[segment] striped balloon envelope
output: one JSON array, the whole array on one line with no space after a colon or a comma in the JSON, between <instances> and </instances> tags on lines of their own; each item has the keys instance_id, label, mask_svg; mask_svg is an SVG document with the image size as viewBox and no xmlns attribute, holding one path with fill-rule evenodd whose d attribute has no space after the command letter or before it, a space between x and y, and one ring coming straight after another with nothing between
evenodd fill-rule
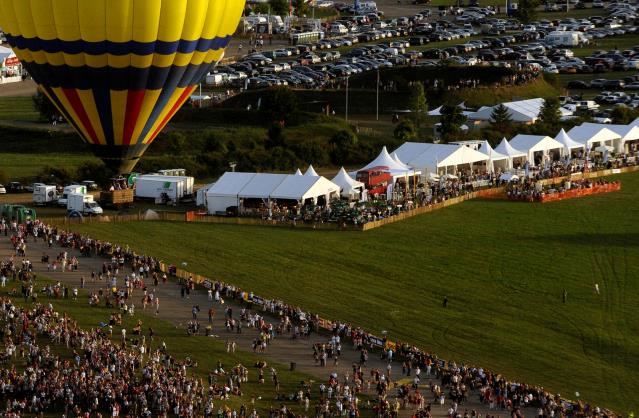
<instances>
[{"instance_id":1,"label":"striped balloon envelope","mask_svg":"<svg viewBox=\"0 0 639 418\"><path fill-rule=\"evenodd\" d=\"M244 7L244 0L0 0L0 25L16 54L35 81L98 156L118 172L130 172L149 145L194 91L213 64L220 60L235 30Z\"/></svg>"}]
</instances>

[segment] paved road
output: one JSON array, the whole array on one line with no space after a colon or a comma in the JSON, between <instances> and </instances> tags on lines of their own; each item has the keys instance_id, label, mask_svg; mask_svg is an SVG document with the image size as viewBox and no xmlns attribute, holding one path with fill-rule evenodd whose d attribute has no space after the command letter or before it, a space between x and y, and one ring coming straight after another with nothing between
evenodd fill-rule
<instances>
[{"instance_id":1,"label":"paved road","mask_svg":"<svg viewBox=\"0 0 639 418\"><path fill-rule=\"evenodd\" d=\"M208 299L208 295L202 290L193 292L188 299L181 297L180 287L173 281L158 285L154 293L160 300L160 311L158 317L183 327L191 318L191 308L198 303L201 309L198 319L204 324L207 320L207 310L212 304L217 311L213 324L213 329L221 341L235 341L239 350L252 352L252 342L257 335L256 330L242 327L242 334L228 333L224 326L224 307ZM331 372L336 371L342 376L351 370L352 363L359 361L359 354L348 341L343 344L342 357L336 366L330 359L326 367L317 366L313 358L312 344L318 342L327 342L327 337L314 335L309 339L292 339L288 334L275 339L262 355L268 360L286 364L295 362L299 371L309 374L319 381L325 381ZM103 282L92 283L90 279L91 271L100 271L104 259L96 257L80 257L79 252L71 251L68 256L76 256L81 261L77 272L46 272L46 266L40 262L41 256L47 254L54 258L58 254L60 247L55 246L50 250L41 240L36 243L29 242L27 248L27 256L33 263L36 274L58 280L72 287L79 287L81 275L86 278L85 290L96 290L107 285ZM479 403L477 395L471 395L471 402L461 406L462 409L476 409L484 415L493 413ZM9 239L2 236L0 240L0 259L6 259L14 253ZM365 373L372 368L385 370L387 364L371 353ZM447 416L448 406L433 408L434 416L441 417ZM232 306L235 318L239 315L240 305L228 300L226 306ZM401 363L393 362L393 375L396 379L401 370ZM142 302L134 302L137 312L142 311ZM135 296L134 301L141 299L141 290ZM410 416L411 411L402 411L402 416ZM534 416L534 411L526 411L526 416ZM147 307L148 314L153 314L154 308ZM277 319L265 317L276 325ZM427 389L422 391L426 395L430 395ZM440 384L437 379L433 379L433 383Z\"/></svg>"}]
</instances>

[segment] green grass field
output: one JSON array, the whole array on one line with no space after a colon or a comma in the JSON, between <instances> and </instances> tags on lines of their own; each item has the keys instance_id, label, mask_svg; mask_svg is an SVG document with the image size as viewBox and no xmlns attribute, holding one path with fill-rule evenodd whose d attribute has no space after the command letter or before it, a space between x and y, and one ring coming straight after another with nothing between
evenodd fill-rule
<instances>
[{"instance_id":1,"label":"green grass field","mask_svg":"<svg viewBox=\"0 0 639 418\"><path fill-rule=\"evenodd\" d=\"M33 104L33 99L29 96L25 97L0 97L0 120L19 121L34 122L38 121L40 116Z\"/></svg>"},{"instance_id":2,"label":"green grass field","mask_svg":"<svg viewBox=\"0 0 639 418\"><path fill-rule=\"evenodd\" d=\"M265 296L281 298L327 317L350 321L378 334L387 329L391 338L413 342L444 357L488 367L512 378L539 385L572 398L577 390L583 399L610 407L623 414L639 406L635 392L639 382L639 281L639 244L639 227L635 220L639 214L639 174L622 175L623 191L546 205L476 200L365 233L315 232L291 229L172 223L95 224L76 227L80 232L128 245L172 263L188 262L191 270L236 284ZM440 305L445 294L451 300L447 310ZM601 287L601 296L594 295L595 282ZM564 289L568 292L567 304L561 303Z\"/></svg>"},{"instance_id":3,"label":"green grass field","mask_svg":"<svg viewBox=\"0 0 639 418\"><path fill-rule=\"evenodd\" d=\"M35 177L42 171L45 166L50 166L60 168L62 167L74 170L87 161L98 161L98 159L90 155L60 153L48 152L27 154L5 153L0 153L0 169L4 171L11 179L26 179Z\"/></svg>"},{"instance_id":4,"label":"green grass field","mask_svg":"<svg viewBox=\"0 0 639 418\"><path fill-rule=\"evenodd\" d=\"M123 316L123 325L129 332L140 318L143 322L143 335L147 335L151 350L155 350L164 341L170 354L177 359L182 360L189 357L198 363L198 367L192 369L195 375L207 383L208 373L216 368L218 360L222 362L226 371L240 363L249 369L249 382L242 385L243 397L234 397L227 401L216 400L216 407L223 405L238 409L242 403L249 407L251 398L255 397L255 407L262 413L266 413L271 405L278 407L281 402L275 401L276 391L270 381L270 372L265 371L266 383L261 385L257 383L258 370L253 365L264 358L258 355L238 350L234 353L226 353L224 333L220 334L222 338L188 337L184 328L179 328L170 323L142 313L142 309L137 309L135 317ZM45 304L52 303L56 311L67 314L76 321L80 327L86 330L98 327L101 322L108 322L111 313L116 311L102 307L90 307L87 302L87 293L80 288L78 300L66 299L50 299L41 295L39 302ZM281 380L280 393L286 394L297 392L300 382L312 380L309 376L302 373L288 371L288 365L275 363L268 359L268 365L276 369ZM55 346L51 348L63 357L72 358L72 351L62 346ZM113 341L119 343L120 327L113 327ZM51 281L47 279L39 278L36 288L42 288ZM153 326L155 338L152 343L148 338L148 326ZM296 403L284 402L295 411L302 413L301 408ZM27 306L20 297L15 297L12 301L20 306ZM3 289L0 295L6 296L11 288L11 282L8 287ZM20 371L24 364L18 359L15 363ZM60 416L50 412L47 416L53 417ZM48 341L42 339L40 343L44 346Z\"/></svg>"}]
</instances>

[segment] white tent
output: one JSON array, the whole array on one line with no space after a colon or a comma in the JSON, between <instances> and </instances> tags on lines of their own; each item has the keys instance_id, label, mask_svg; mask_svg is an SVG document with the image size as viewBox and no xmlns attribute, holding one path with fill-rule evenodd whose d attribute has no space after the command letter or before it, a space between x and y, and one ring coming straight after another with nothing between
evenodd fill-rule
<instances>
[{"instance_id":1,"label":"white tent","mask_svg":"<svg viewBox=\"0 0 639 418\"><path fill-rule=\"evenodd\" d=\"M307 199L312 199L316 203L318 197L325 196L327 204L332 196L340 192L339 186L325 178L319 176L315 177L307 176L287 176L281 184L270 193L270 198L275 199L296 200L302 202Z\"/></svg>"},{"instance_id":2,"label":"white tent","mask_svg":"<svg viewBox=\"0 0 639 418\"><path fill-rule=\"evenodd\" d=\"M428 115L431 116L439 116L443 115L441 113L442 106L437 107L437 108L430 111L428 111Z\"/></svg>"},{"instance_id":3,"label":"white tent","mask_svg":"<svg viewBox=\"0 0 639 418\"><path fill-rule=\"evenodd\" d=\"M619 153L627 151L625 146L627 142L638 141L639 139L639 126L630 125L610 124L606 124L606 127L621 137L618 139L614 139L613 142L614 150Z\"/></svg>"},{"instance_id":4,"label":"white tent","mask_svg":"<svg viewBox=\"0 0 639 418\"><path fill-rule=\"evenodd\" d=\"M278 187L287 177L300 177L298 176L292 176L285 174L257 173L238 193L238 198L253 199L268 199L271 191Z\"/></svg>"},{"instance_id":5,"label":"white tent","mask_svg":"<svg viewBox=\"0 0 639 418\"><path fill-rule=\"evenodd\" d=\"M630 126L634 126L639 127L639 117L637 118L628 125Z\"/></svg>"},{"instance_id":6,"label":"white tent","mask_svg":"<svg viewBox=\"0 0 639 418\"><path fill-rule=\"evenodd\" d=\"M207 191L215 185L215 183L211 183L211 184L206 185L197 190L196 195L196 205L199 206L206 206L207 204L206 199L206 195Z\"/></svg>"},{"instance_id":7,"label":"white tent","mask_svg":"<svg viewBox=\"0 0 639 418\"><path fill-rule=\"evenodd\" d=\"M402 178L407 176L411 176L415 174L422 174L417 172L412 169L412 165L401 163L406 160L399 155L400 160L398 162L390 156L385 145L379 155L370 163L358 171L370 169L376 167L388 167L389 171L394 178Z\"/></svg>"},{"instance_id":8,"label":"white tent","mask_svg":"<svg viewBox=\"0 0 639 418\"><path fill-rule=\"evenodd\" d=\"M507 108L509 115L513 122L530 123L534 123L537 119L541 109L544 104L544 99L540 98L501 103ZM493 111L498 105L494 106L488 107L483 107L476 111L468 115L469 119L479 121L490 121ZM562 116L568 116L572 114L569 110L561 108Z\"/></svg>"},{"instance_id":9,"label":"white tent","mask_svg":"<svg viewBox=\"0 0 639 418\"><path fill-rule=\"evenodd\" d=\"M396 152L394 152L390 154L392 159L395 161L407 170L412 170L412 168L406 164L402 162Z\"/></svg>"},{"instance_id":10,"label":"white tent","mask_svg":"<svg viewBox=\"0 0 639 418\"><path fill-rule=\"evenodd\" d=\"M485 154L463 145L420 143L407 142L398 148L395 152L402 161L407 161L408 165L423 172L433 172L438 173L438 168L443 168L447 171L449 166L455 171L461 166L467 165L471 166L474 164L488 161L489 157Z\"/></svg>"},{"instance_id":11,"label":"white tent","mask_svg":"<svg viewBox=\"0 0 639 418\"><path fill-rule=\"evenodd\" d=\"M598 145L608 145L612 146L615 140L618 140L622 137L607 127L610 125L604 124L585 123L574 127L568 131L568 135L574 140L583 144L589 149L593 149Z\"/></svg>"},{"instance_id":12,"label":"white tent","mask_svg":"<svg viewBox=\"0 0 639 418\"><path fill-rule=\"evenodd\" d=\"M484 140L479 147L479 151L489 156L488 163L488 172L495 172L494 168L495 162L498 162L506 168L509 168L509 157L494 150L488 142L489 141Z\"/></svg>"},{"instance_id":13,"label":"white tent","mask_svg":"<svg viewBox=\"0 0 639 418\"><path fill-rule=\"evenodd\" d=\"M339 193L339 187L325 178L319 176L315 177L281 174L259 173L237 173L226 172L206 193L207 206L209 213L225 212L229 206L240 206L240 199L261 199L268 203L273 199L280 199L295 200L301 202L310 198L316 203L318 198L324 196L327 202L333 197Z\"/></svg>"},{"instance_id":14,"label":"white tent","mask_svg":"<svg viewBox=\"0 0 639 418\"><path fill-rule=\"evenodd\" d=\"M528 135L520 134L511 139L510 144L517 149L519 149L527 153L528 162L534 165L534 156L536 152L541 152L544 157L549 155L550 151L557 150L561 156L564 148L563 144L548 136L538 135Z\"/></svg>"},{"instance_id":15,"label":"white tent","mask_svg":"<svg viewBox=\"0 0 639 418\"><path fill-rule=\"evenodd\" d=\"M352 178L346 171L343 167L342 167L337 174L331 181L341 188L341 196L351 198L361 195L365 187L364 183L358 181Z\"/></svg>"},{"instance_id":16,"label":"white tent","mask_svg":"<svg viewBox=\"0 0 639 418\"><path fill-rule=\"evenodd\" d=\"M563 144L565 153L566 155L570 155L571 151L579 149L584 150L585 145L574 140L567 134L563 128L562 128L558 134L555 138L557 141Z\"/></svg>"},{"instance_id":17,"label":"white tent","mask_svg":"<svg viewBox=\"0 0 639 418\"><path fill-rule=\"evenodd\" d=\"M244 186L256 176L256 173L230 172L226 172L206 193L206 205L210 214L214 214L217 212L225 212L228 206L238 206L238 195Z\"/></svg>"},{"instance_id":18,"label":"white tent","mask_svg":"<svg viewBox=\"0 0 639 418\"><path fill-rule=\"evenodd\" d=\"M300 169L298 168L294 174L295 175L301 176L303 175Z\"/></svg>"},{"instance_id":19,"label":"white tent","mask_svg":"<svg viewBox=\"0 0 639 418\"><path fill-rule=\"evenodd\" d=\"M319 176L312 165L311 163L308 168L306 172L305 171L304 176L317 177Z\"/></svg>"},{"instance_id":20,"label":"white tent","mask_svg":"<svg viewBox=\"0 0 639 418\"><path fill-rule=\"evenodd\" d=\"M503 138L500 144L496 147L494 151L499 153L508 157L508 168L513 168L513 160L517 158L522 159L522 165L528 155L524 152L514 148L507 140L506 138Z\"/></svg>"}]
</instances>

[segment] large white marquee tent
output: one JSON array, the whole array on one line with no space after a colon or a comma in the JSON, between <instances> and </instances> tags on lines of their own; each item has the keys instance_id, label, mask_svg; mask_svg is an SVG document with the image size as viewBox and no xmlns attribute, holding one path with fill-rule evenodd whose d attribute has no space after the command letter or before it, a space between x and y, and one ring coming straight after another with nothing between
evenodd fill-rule
<instances>
[{"instance_id":1,"label":"large white marquee tent","mask_svg":"<svg viewBox=\"0 0 639 418\"><path fill-rule=\"evenodd\" d=\"M211 187L206 192L206 202L209 213L225 212L227 207L234 206L240 208L242 199L261 199L268 204L274 199L293 200L301 203L310 198L316 204L319 198L324 197L326 202L339 194L340 187L322 176L307 176L280 174L258 173L227 172Z\"/></svg>"},{"instance_id":2,"label":"large white marquee tent","mask_svg":"<svg viewBox=\"0 0 639 418\"><path fill-rule=\"evenodd\" d=\"M510 160L508 156L497 151L492 148L488 141L484 140L479 147L479 151L485 154L489 157L487 165L489 173L495 171L495 166L506 169L510 168L509 163Z\"/></svg>"},{"instance_id":3,"label":"large white marquee tent","mask_svg":"<svg viewBox=\"0 0 639 418\"><path fill-rule=\"evenodd\" d=\"M541 153L541 157L540 162L541 162L554 151L562 155L564 147L563 144L548 136L538 135L529 135L519 134L510 140L510 144L517 149L526 152L528 161L531 165L535 165L535 153Z\"/></svg>"},{"instance_id":4,"label":"large white marquee tent","mask_svg":"<svg viewBox=\"0 0 639 418\"><path fill-rule=\"evenodd\" d=\"M530 99L518 101L501 103L508 109L508 113L513 122L526 123L534 123L537 119L545 100L541 98L536 98L534 99ZM480 122L490 122L493 111L498 105L495 106L483 107L468 115L468 119ZM561 108L562 116L569 116L573 113L565 109Z\"/></svg>"},{"instance_id":5,"label":"large white marquee tent","mask_svg":"<svg viewBox=\"0 0 639 418\"><path fill-rule=\"evenodd\" d=\"M609 129L607 124L584 123L584 124L574 127L566 133L574 140L583 144L589 149L593 149L600 145L613 146L614 140L620 140L621 136L610 129Z\"/></svg>"},{"instance_id":6,"label":"large white marquee tent","mask_svg":"<svg viewBox=\"0 0 639 418\"><path fill-rule=\"evenodd\" d=\"M413 168L424 173L439 173L439 170L455 172L460 168L468 165L471 169L474 164L483 163L487 163L489 159L488 155L463 145L423 143L406 142L394 152L400 159Z\"/></svg>"}]
</instances>

